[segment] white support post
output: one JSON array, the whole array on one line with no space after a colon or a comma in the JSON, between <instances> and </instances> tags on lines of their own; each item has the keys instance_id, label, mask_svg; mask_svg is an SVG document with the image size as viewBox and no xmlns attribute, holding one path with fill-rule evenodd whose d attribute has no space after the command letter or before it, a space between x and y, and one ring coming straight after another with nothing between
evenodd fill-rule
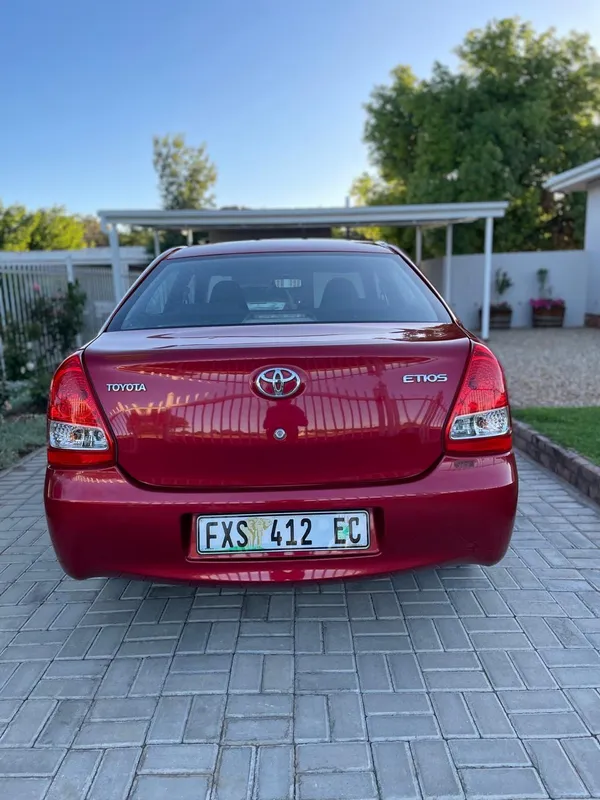
<instances>
[{"instance_id":1,"label":"white support post","mask_svg":"<svg viewBox=\"0 0 600 800\"><path fill-rule=\"evenodd\" d=\"M492 272L493 236L493 217L488 217L485 221L484 265L484 273L483 278L484 282L483 289L482 320L481 338L486 341L489 337L490 308L491 296Z\"/></svg>"},{"instance_id":2,"label":"white support post","mask_svg":"<svg viewBox=\"0 0 600 800\"><path fill-rule=\"evenodd\" d=\"M193 243L193 231L194 230L191 229L187 230L187 245L192 247Z\"/></svg>"},{"instance_id":3,"label":"white support post","mask_svg":"<svg viewBox=\"0 0 600 800\"><path fill-rule=\"evenodd\" d=\"M73 259L72 255L69 253L66 257L66 265L67 281L71 284L75 282L74 270Z\"/></svg>"},{"instance_id":4,"label":"white support post","mask_svg":"<svg viewBox=\"0 0 600 800\"><path fill-rule=\"evenodd\" d=\"M444 288L443 295L445 300L448 305L451 305L452 265L453 235L453 225L449 224L446 229L446 253L444 265Z\"/></svg>"},{"instance_id":5,"label":"white support post","mask_svg":"<svg viewBox=\"0 0 600 800\"><path fill-rule=\"evenodd\" d=\"M418 267L420 267L422 259L422 230L418 225L416 228L415 260L415 262Z\"/></svg>"},{"instance_id":6,"label":"white support post","mask_svg":"<svg viewBox=\"0 0 600 800\"><path fill-rule=\"evenodd\" d=\"M154 252L156 258L160 255L160 243L159 234L157 229L153 229Z\"/></svg>"},{"instance_id":7,"label":"white support post","mask_svg":"<svg viewBox=\"0 0 600 800\"><path fill-rule=\"evenodd\" d=\"M111 251L113 288L115 297L115 303L118 303L122 298L125 292L121 264L118 231L115 224L111 224L108 229L108 233Z\"/></svg>"}]
</instances>

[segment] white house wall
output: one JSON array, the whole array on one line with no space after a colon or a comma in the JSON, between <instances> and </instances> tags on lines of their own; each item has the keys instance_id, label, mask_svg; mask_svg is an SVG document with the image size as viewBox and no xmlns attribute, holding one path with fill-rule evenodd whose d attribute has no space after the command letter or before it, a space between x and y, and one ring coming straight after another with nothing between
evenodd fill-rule
<instances>
[{"instance_id":1,"label":"white house wall","mask_svg":"<svg viewBox=\"0 0 600 800\"><path fill-rule=\"evenodd\" d=\"M585 248L590 257L589 265L587 291L587 305L586 312L594 314L600 314L600 180L588 186L585 237Z\"/></svg>"},{"instance_id":2,"label":"white house wall","mask_svg":"<svg viewBox=\"0 0 600 800\"><path fill-rule=\"evenodd\" d=\"M583 250L562 251L505 253L494 254L492 265L494 277L497 269L506 270L514 284L502 297L513 306L513 327L529 327L531 323L530 299L539 295L536 271L543 267L549 270L549 283L555 297L562 297L566 302L565 327L579 327L584 325L584 318L592 300L589 294L593 291L600 310L600 257L594 277L597 283L590 289L589 278L591 258L589 253ZM451 304L456 314L469 329L479 328L479 310L482 303L484 255L452 256ZM423 272L441 293L443 285L443 258L424 261L422 265ZM596 233L599 238L598 249L600 255L600 222ZM598 197L598 215L600 221L600 191ZM492 289L492 302L496 299Z\"/></svg>"}]
</instances>

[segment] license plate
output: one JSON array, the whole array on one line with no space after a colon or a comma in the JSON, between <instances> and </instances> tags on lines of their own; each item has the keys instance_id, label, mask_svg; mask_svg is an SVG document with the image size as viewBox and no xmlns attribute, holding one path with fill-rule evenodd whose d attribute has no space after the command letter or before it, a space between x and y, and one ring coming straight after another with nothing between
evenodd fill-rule
<instances>
[{"instance_id":1,"label":"license plate","mask_svg":"<svg viewBox=\"0 0 600 800\"><path fill-rule=\"evenodd\" d=\"M368 548L370 537L369 514L364 511L270 515L204 516L197 518L197 549L200 554L263 551L337 550L342 551Z\"/></svg>"}]
</instances>

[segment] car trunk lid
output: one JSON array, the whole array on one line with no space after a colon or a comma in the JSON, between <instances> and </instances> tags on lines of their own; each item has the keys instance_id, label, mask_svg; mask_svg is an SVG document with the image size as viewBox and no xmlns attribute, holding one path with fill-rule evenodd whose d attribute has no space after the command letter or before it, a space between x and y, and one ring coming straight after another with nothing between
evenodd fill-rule
<instances>
[{"instance_id":1,"label":"car trunk lid","mask_svg":"<svg viewBox=\"0 0 600 800\"><path fill-rule=\"evenodd\" d=\"M119 465L136 482L159 488L204 489L251 489L345 485L412 480L428 470L442 457L444 427L470 353L471 341L456 324L394 324L380 323L272 326L178 329L103 333L85 349L84 363L116 439ZM292 398L265 398L256 388L256 377L269 367L295 371L301 379L300 389Z\"/></svg>"}]
</instances>

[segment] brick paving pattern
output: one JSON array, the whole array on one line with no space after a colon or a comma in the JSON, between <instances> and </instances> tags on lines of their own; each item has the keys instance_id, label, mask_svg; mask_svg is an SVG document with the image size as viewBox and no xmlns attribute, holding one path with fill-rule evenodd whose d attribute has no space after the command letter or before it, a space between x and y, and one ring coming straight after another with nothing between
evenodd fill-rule
<instances>
[{"instance_id":1,"label":"brick paving pattern","mask_svg":"<svg viewBox=\"0 0 600 800\"><path fill-rule=\"evenodd\" d=\"M166 797L176 800L353 800L413 798L600 798L600 512L540 467L522 460L520 510L513 546L501 565L492 568L466 567L429 570L355 582L300 586L236 588L169 586L120 579L77 582L64 576L50 546L40 501L44 462L40 455L0 479L0 797L10 800L152 800Z\"/></svg>"}]
</instances>

